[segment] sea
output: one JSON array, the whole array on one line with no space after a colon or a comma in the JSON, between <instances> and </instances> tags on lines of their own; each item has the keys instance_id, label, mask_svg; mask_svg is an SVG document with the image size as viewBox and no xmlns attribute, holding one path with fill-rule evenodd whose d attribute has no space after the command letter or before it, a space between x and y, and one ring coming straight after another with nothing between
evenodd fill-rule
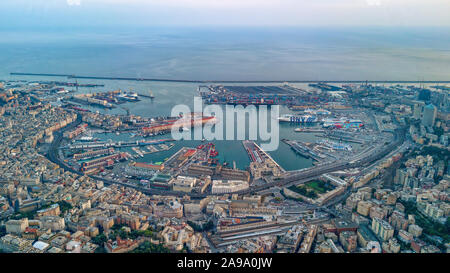
<instances>
[{"instance_id":1,"label":"sea","mask_svg":"<svg viewBox=\"0 0 450 273\"><path fill-rule=\"evenodd\" d=\"M155 78L193 80L236 81L253 81L268 80L281 82L299 80L450 80L450 28L422 27L201 27L84 28L10 29L2 27L0 31L0 80L45 80L75 81L64 77L11 76L11 72L48 73L89 76ZM79 88L80 93L107 91L120 89L144 94L150 91L156 96L154 100L143 98L139 103L128 103L121 106L130 109L131 114L149 117L168 116L175 105L184 104L192 107L194 96L198 95L199 83L102 80L78 79L79 83L105 84L104 88ZM219 160L244 169L249 165L249 159L240 141L214 141L219 152ZM293 170L311 167L312 161L295 154L286 144L280 142L278 149L269 153L285 170ZM312 142L318 139L312 134L294 133L295 125L280 124L280 139L286 138ZM139 161L148 162L163 161L182 146L196 147L202 141L179 141L173 150L146 156ZM91 110L107 113L125 114L125 110L119 107L111 110L96 108ZM125 135L107 135L106 138L129 137ZM287 108L282 107L280 114L291 113ZM295 84L301 88L308 88L307 84Z\"/></svg>"}]
</instances>

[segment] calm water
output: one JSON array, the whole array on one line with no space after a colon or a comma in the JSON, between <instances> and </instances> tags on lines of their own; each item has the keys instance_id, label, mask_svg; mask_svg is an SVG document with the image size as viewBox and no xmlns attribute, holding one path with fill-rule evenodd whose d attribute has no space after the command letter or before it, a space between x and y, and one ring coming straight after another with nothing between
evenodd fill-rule
<instances>
[{"instance_id":1,"label":"calm water","mask_svg":"<svg viewBox=\"0 0 450 273\"><path fill-rule=\"evenodd\" d=\"M171 78L229 80L258 80L262 79L281 80L305 79L330 80L353 79L357 80L422 79L430 80L447 78L450 71L450 28L188 28L96 29L26 31L20 30L9 30L0 27L0 77L12 71L40 72L74 74L95 74L109 76L156 77Z\"/></svg>"},{"instance_id":2,"label":"calm water","mask_svg":"<svg viewBox=\"0 0 450 273\"><path fill-rule=\"evenodd\" d=\"M9 72L54 73L65 74L205 80L438 80L448 80L450 73L450 28L398 28L339 29L327 28L220 28L216 29L198 28L166 28L148 29L96 29L29 31L0 29L0 79L55 80L65 80L64 78L18 77L9 76ZM197 94L198 84L84 80L79 83L103 83L106 87L93 90L81 88L80 92L103 91L119 89L136 91L142 93L152 90L156 98L153 102L146 99L138 103L123 105L130 108L132 114L147 116L168 115L175 104L185 104L192 106L193 96ZM249 161L240 141L218 141L216 145L220 153L219 158L230 163L234 160L241 169L249 165ZM280 143L279 150L269 153L287 170L310 167L311 161L296 155L284 143ZM282 125L280 129L280 139L285 138L307 141L315 141L311 135L295 133L290 125ZM165 159L182 146L197 146L199 142L178 142L176 147L171 151L146 156L145 161L157 162ZM123 109L119 108L105 112L116 113L126 113ZM286 113L288 109L282 109L281 114Z\"/></svg>"}]
</instances>

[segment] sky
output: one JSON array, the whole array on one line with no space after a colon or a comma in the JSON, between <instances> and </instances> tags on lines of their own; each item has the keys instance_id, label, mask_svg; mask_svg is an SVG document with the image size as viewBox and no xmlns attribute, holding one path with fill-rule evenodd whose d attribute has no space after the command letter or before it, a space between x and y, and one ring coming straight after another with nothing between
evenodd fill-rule
<instances>
[{"instance_id":1,"label":"sky","mask_svg":"<svg viewBox=\"0 0 450 273\"><path fill-rule=\"evenodd\" d=\"M212 25L229 26L450 26L450 0L0 0L0 28L35 26L137 26L208 26Z\"/></svg>"}]
</instances>

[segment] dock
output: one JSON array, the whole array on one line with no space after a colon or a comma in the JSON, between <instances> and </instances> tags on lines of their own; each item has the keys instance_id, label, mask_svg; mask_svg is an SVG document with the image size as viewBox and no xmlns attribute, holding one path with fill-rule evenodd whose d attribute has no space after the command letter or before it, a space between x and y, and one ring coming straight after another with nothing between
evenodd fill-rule
<instances>
[{"instance_id":1,"label":"dock","mask_svg":"<svg viewBox=\"0 0 450 273\"><path fill-rule=\"evenodd\" d=\"M361 140L353 138L347 137L343 137L335 136L327 134L324 135L320 137L323 137L335 140L347 142L362 144L366 143L365 142Z\"/></svg>"},{"instance_id":2,"label":"dock","mask_svg":"<svg viewBox=\"0 0 450 273\"><path fill-rule=\"evenodd\" d=\"M293 131L297 132L308 133L325 133L326 131L322 129L305 128L297 128Z\"/></svg>"},{"instance_id":3,"label":"dock","mask_svg":"<svg viewBox=\"0 0 450 273\"><path fill-rule=\"evenodd\" d=\"M309 148L302 145L296 141L290 141L286 139L281 140L286 144L289 145L294 152L306 158L310 158L316 161L320 161L322 158L318 155L309 149Z\"/></svg>"},{"instance_id":4,"label":"dock","mask_svg":"<svg viewBox=\"0 0 450 273\"><path fill-rule=\"evenodd\" d=\"M152 145L165 144L163 143L174 141L173 139L160 139L162 140L145 141L123 142L125 141L111 142L101 142L89 143L75 144L71 144L65 147L62 147L62 149L86 149L105 148L114 147L112 148L134 147Z\"/></svg>"},{"instance_id":5,"label":"dock","mask_svg":"<svg viewBox=\"0 0 450 273\"><path fill-rule=\"evenodd\" d=\"M251 161L254 162L260 163L265 163L269 162L278 168L281 173L285 172L285 171L273 158L253 141L245 140L241 143L243 143L244 148L247 152Z\"/></svg>"},{"instance_id":6,"label":"dock","mask_svg":"<svg viewBox=\"0 0 450 273\"><path fill-rule=\"evenodd\" d=\"M152 145L147 147L148 152L144 152L144 154L151 154L160 152L165 151L171 150L171 149L176 145L172 143L168 145L163 144L159 145L159 149Z\"/></svg>"}]
</instances>

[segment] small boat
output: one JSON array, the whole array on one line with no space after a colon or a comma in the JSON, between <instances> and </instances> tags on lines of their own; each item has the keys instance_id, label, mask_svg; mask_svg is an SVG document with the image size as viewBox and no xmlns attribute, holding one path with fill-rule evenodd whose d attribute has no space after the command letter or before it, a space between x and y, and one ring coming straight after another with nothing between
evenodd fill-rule
<instances>
[{"instance_id":1,"label":"small boat","mask_svg":"<svg viewBox=\"0 0 450 273\"><path fill-rule=\"evenodd\" d=\"M99 140L99 138L95 138L91 136L84 136L80 138L76 141L83 142L94 142Z\"/></svg>"}]
</instances>

